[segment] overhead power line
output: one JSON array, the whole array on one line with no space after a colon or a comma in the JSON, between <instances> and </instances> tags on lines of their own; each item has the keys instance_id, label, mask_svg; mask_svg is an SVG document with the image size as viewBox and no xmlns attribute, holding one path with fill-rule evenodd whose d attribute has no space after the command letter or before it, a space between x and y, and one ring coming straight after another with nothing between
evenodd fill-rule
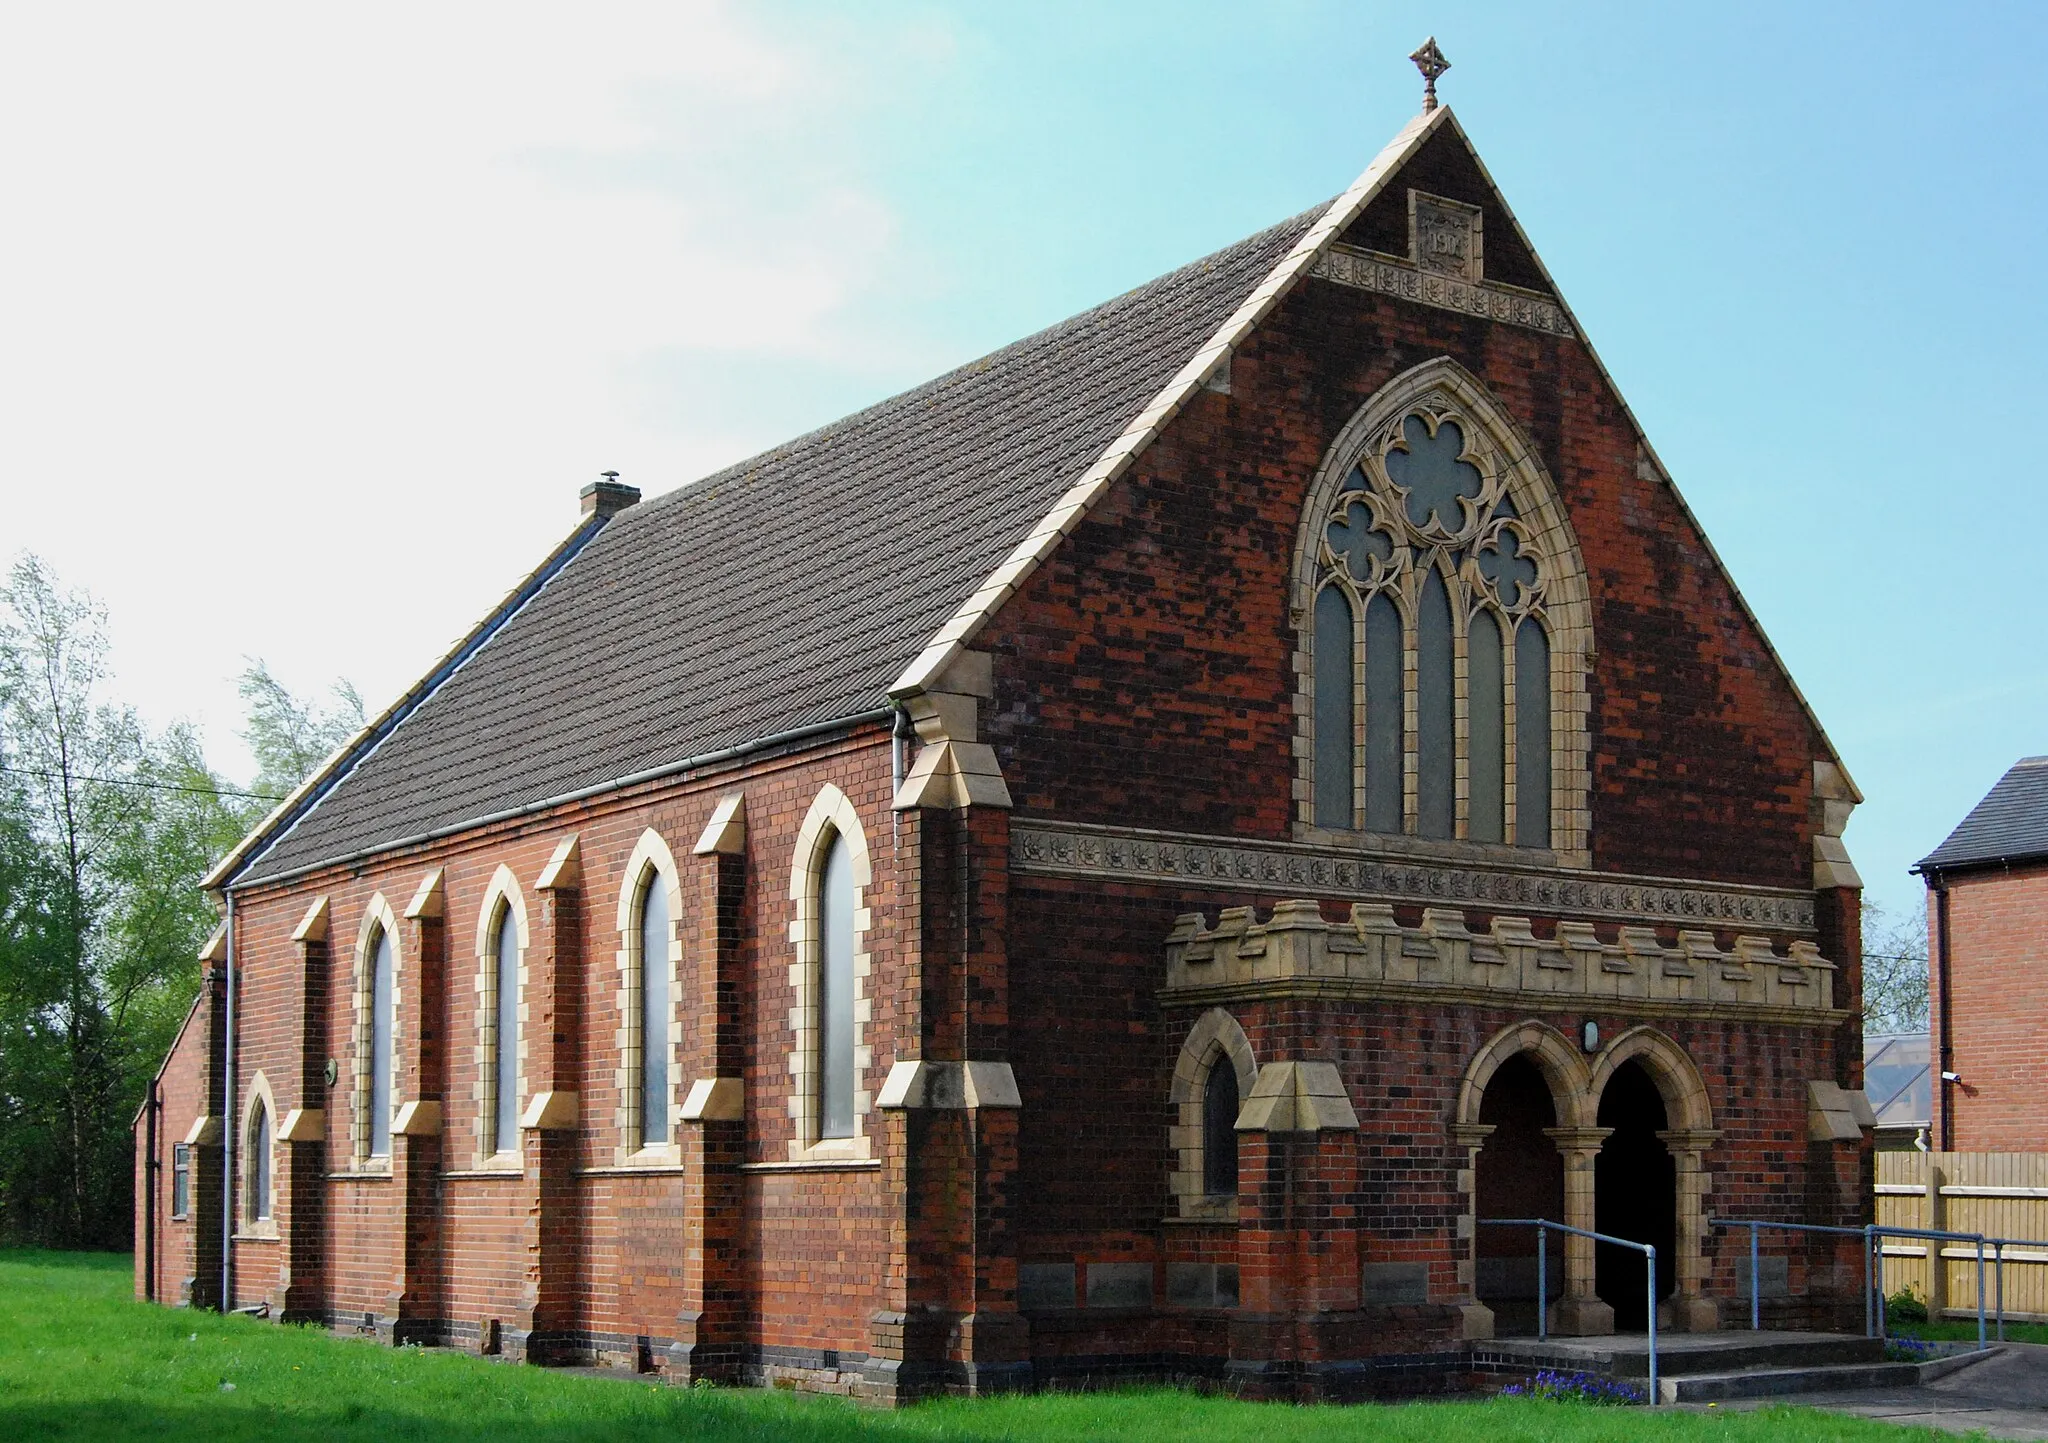
<instances>
[{"instance_id":1,"label":"overhead power line","mask_svg":"<svg viewBox=\"0 0 2048 1443\"><path fill-rule=\"evenodd\" d=\"M94 784L166 791L197 795L228 796L276 802L284 799L281 794L264 793L221 787L205 787L127 778L118 778L73 774L69 780ZM53 780L65 780L65 774L46 770L0 765L0 772L33 776Z\"/></svg>"}]
</instances>

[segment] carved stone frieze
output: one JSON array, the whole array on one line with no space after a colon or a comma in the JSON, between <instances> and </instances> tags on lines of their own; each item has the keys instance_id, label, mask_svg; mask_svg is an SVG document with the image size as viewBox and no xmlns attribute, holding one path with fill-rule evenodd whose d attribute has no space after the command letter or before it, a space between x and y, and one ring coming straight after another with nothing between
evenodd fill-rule
<instances>
[{"instance_id":1,"label":"carved stone frieze","mask_svg":"<svg viewBox=\"0 0 2048 1443\"><path fill-rule=\"evenodd\" d=\"M1012 823L1012 866L1017 872L1086 877L1342 899L1382 900L1639 922L1812 933L1815 910L1811 894L1760 888L1713 887L1669 880L1574 870L1455 865L1433 860L1365 856L1354 850L1297 843L1245 843L1239 839L1020 819Z\"/></svg>"},{"instance_id":2,"label":"carved stone frieze","mask_svg":"<svg viewBox=\"0 0 2048 1443\"><path fill-rule=\"evenodd\" d=\"M1426 271L1408 260L1342 245L1333 245L1314 261L1310 274L1336 283L1565 337L1575 336L1574 326L1562 308L1544 297L1496 283L1466 281L1455 276Z\"/></svg>"},{"instance_id":3,"label":"carved stone frieze","mask_svg":"<svg viewBox=\"0 0 2048 1443\"><path fill-rule=\"evenodd\" d=\"M1355 903L1344 921L1326 922L1314 900L1278 902L1264 922L1251 907L1226 908L1213 928L1200 913L1183 914L1166 940L1166 1000L1205 1001L1220 991L1253 992L1269 987L1363 996L1455 996L1464 1001L1512 1000L1516 1007L1626 1005L1776 1017L1832 1018L1833 967L1809 940L1793 941L1781 956L1763 936L1742 935L1724 952L1709 930L1682 929L1672 947L1661 945L1653 927L1621 927L1614 942L1601 942L1592 923L1561 921L1553 938L1539 940L1525 917L1495 917L1484 933L1467 928L1462 908L1425 908L1420 927L1402 927L1388 904Z\"/></svg>"}]
</instances>

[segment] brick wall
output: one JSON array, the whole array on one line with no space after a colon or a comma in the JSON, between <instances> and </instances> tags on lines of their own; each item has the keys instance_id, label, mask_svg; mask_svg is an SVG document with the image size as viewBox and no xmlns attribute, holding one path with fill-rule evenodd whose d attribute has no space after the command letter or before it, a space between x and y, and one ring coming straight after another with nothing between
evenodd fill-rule
<instances>
[{"instance_id":1,"label":"brick wall","mask_svg":"<svg viewBox=\"0 0 2048 1443\"><path fill-rule=\"evenodd\" d=\"M1934 1137L1943 1138L1943 1108L1952 1117L1952 1151L2048 1151L2048 1110L2040 1105L2044 1056L2048 1056L2048 865L2037 864L2010 869L1967 872L1944 879L1949 893L1949 1010L1954 1061L1946 1065L1961 1076L1961 1083L1935 1087ZM1935 892L1928 897L1930 959L1939 956ZM1938 1029L1943 1003L1938 970L1932 980L1931 1015Z\"/></svg>"},{"instance_id":2,"label":"brick wall","mask_svg":"<svg viewBox=\"0 0 2048 1443\"><path fill-rule=\"evenodd\" d=\"M790 1170L791 854L806 811L828 781L845 791L859 813L871 857L867 1042L876 1060L859 1085L876 1093L918 1004L905 994L887 734L872 728L848 741L485 830L350 869L252 890L238 901L237 1128L259 1071L275 1097L274 1126L296 1107L324 1111L324 1144L315 1148L318 1201L290 1198L292 1144L278 1144L278 1240L254 1237L237 1223L235 1303L289 1311L291 1284L317 1289L316 1312L339 1326L389 1330L410 1289L431 1305L453 1340L475 1346L494 1320L505 1330L534 1308L536 1246L569 1288L570 1328L606 1356L631 1352L635 1337L664 1348L694 1303L683 1259L691 1255L683 1194L696 1183L684 1165L637 1170L621 1166L619 902L629 856L650 826L674 854L687 907L677 920L684 958L676 1003L682 1038L671 1080L678 1101L694 1079L719 1075L710 1025L699 1007L705 962L723 944L739 970L727 1004L738 1011L748 1115L739 1245L720 1264L747 1295L745 1345L783 1359L864 1354L887 1270L887 1182L876 1164ZM492 1172L479 1152L478 934L487 889L501 864L517 877L530 921L539 914L535 880L568 834L579 836L583 873L574 1076L582 1110L567 1171L571 1195L536 1239L534 1171ZM399 1069L394 1101L441 1093L437 1202L411 1204L398 1169L358 1167L355 1156L356 955L376 896L396 915ZM715 804L734 789L745 792L748 838L741 903L721 920L698 884L721 860L691 852ZM163 1154L204 1110L205 1038L194 1031L174 1053L164 1073ZM440 988L422 987L422 924L403 917L423 878L440 868ZM318 1230L318 1275L292 1277L289 1242L295 1201ZM189 1226L161 1224L163 1279L191 1272ZM312 954L292 934L316 899L326 899L328 944ZM529 962L542 934L530 927Z\"/></svg>"}]
</instances>

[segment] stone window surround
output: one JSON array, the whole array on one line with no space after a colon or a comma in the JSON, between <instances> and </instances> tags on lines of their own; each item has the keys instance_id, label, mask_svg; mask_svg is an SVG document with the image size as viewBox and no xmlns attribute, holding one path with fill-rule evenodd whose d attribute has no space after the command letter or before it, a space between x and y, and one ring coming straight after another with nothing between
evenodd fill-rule
<instances>
[{"instance_id":1,"label":"stone window surround","mask_svg":"<svg viewBox=\"0 0 2048 1443\"><path fill-rule=\"evenodd\" d=\"M1238 1199L1209 1196L1205 1190L1205 1098L1209 1073L1220 1060L1227 1058L1237 1075L1240 1099L1251 1096L1258 1072L1255 1055L1245 1032L1235 1018L1223 1008L1211 1008L1197 1019L1182 1044L1173 1073L1169 1100L1175 1112L1169 1142L1178 1163L1170 1178L1170 1188L1179 1220L1235 1223L1238 1216Z\"/></svg>"},{"instance_id":2,"label":"stone window surround","mask_svg":"<svg viewBox=\"0 0 2048 1443\"><path fill-rule=\"evenodd\" d=\"M674 1167L682 1164L680 1136L681 1109L676 1095L682 1036L680 1013L683 948L681 933L684 909L679 870L672 850L656 829L644 829L623 870L617 912L620 945L617 953L619 1025L615 1037L620 1063L616 1072L618 1136L614 1151L614 1165L627 1168ZM641 1146L642 1072L641 1008L642 983L641 934L642 906L652 879L666 888L669 919L668 955L670 1011L667 1042L669 1052L668 1143Z\"/></svg>"},{"instance_id":3,"label":"stone window surround","mask_svg":"<svg viewBox=\"0 0 2048 1443\"><path fill-rule=\"evenodd\" d=\"M1520 525L1547 566L1541 614L1551 647L1551 845L1547 848L1507 848L1525 861L1590 866L1588 686L1592 652L1590 592L1579 547L1565 512L1532 443L1479 381L1449 357L1438 357L1395 377L1362 407L1335 437L1309 487L1295 547L1290 610L1296 630L1295 840L1308 842L1385 844L1395 838L1319 827L1314 815L1314 602L1323 580L1319 540L1346 476L1375 439L1421 406L1461 423L1468 441L1515 504ZM1453 613L1456 828L1466 828L1469 793L1469 722L1466 662L1470 623L1458 624ZM1415 624L1411 599L1390 588L1404 628L1403 817L1415 817L1416 750ZM1507 824L1514 826L1515 673L1512 631L1503 626ZM1431 848L1504 856L1501 845L1460 839ZM1363 706L1354 701L1354 757L1364 762ZM1413 833L1403 833L1396 845L1424 841ZM1364 676L1354 675L1354 691L1362 700Z\"/></svg>"},{"instance_id":4,"label":"stone window surround","mask_svg":"<svg viewBox=\"0 0 2048 1443\"><path fill-rule=\"evenodd\" d=\"M184 1221L190 1217L190 1185L192 1162L191 1144L180 1141L172 1144L172 1165L171 1201L166 1211L170 1221ZM178 1207L177 1175L183 1169L186 1192L184 1208Z\"/></svg>"},{"instance_id":5,"label":"stone window surround","mask_svg":"<svg viewBox=\"0 0 2048 1443\"><path fill-rule=\"evenodd\" d=\"M398 919L381 889L366 903L353 957L351 1050L354 1058L354 1102L351 1125L352 1157L356 1171L389 1172L391 1155L372 1156L371 1112L373 1092L373 1044L374 944L380 932L389 938L392 951L393 1022L390 1040L393 1056L393 1083L392 1108L396 1110L399 1079L396 1063L403 1026L405 964Z\"/></svg>"},{"instance_id":6,"label":"stone window surround","mask_svg":"<svg viewBox=\"0 0 2048 1443\"><path fill-rule=\"evenodd\" d=\"M789 1012L792 1044L787 1060L791 1083L789 1113L795 1128L787 1150L790 1162L867 1160L874 1155L865 1121L874 1099L863 1083L872 1067L872 1050L865 1040L871 1008L867 985L871 966L866 940L872 919L865 898L873 877L864 827L852 802L840 788L827 782L815 798L798 833L793 852L790 892L793 910L789 933L795 954L788 973L795 998ZM836 838L848 846L854 893L853 1009L855 1094L853 1137L825 1139L820 1137L818 1086L819 969L822 962L820 920L823 865L830 842Z\"/></svg>"},{"instance_id":7,"label":"stone window surround","mask_svg":"<svg viewBox=\"0 0 2048 1443\"><path fill-rule=\"evenodd\" d=\"M237 1183L235 1205L237 1224L235 1235L238 1239L276 1240L279 1236L276 1214L276 1154L279 1141L279 1116L272 1089L264 1072L259 1069L247 1083L240 1115L240 1167ZM253 1216L250 1210L254 1177L249 1168L254 1155L253 1132L259 1109L269 1118L271 1139L270 1155L261 1162L267 1171L270 1211L267 1216Z\"/></svg>"},{"instance_id":8,"label":"stone window surround","mask_svg":"<svg viewBox=\"0 0 2048 1443\"><path fill-rule=\"evenodd\" d=\"M489 1149L492 1125L497 1113L497 937L503 909L510 909L515 922L519 995L515 1084L522 1107L526 1092L529 1010L528 1002L530 926L522 891L511 869L502 863L493 875L481 903L476 928L476 1042L477 1076L471 1092L476 1105L473 1166L478 1169L523 1169L518 1107L515 1111L513 1137L497 1139L499 1148Z\"/></svg>"}]
</instances>

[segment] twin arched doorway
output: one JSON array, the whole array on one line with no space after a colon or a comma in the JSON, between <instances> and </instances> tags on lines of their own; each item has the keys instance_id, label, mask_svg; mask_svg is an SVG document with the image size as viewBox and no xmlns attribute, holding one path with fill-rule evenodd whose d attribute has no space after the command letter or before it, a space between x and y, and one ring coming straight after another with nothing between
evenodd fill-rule
<instances>
[{"instance_id":1,"label":"twin arched doorway","mask_svg":"<svg viewBox=\"0 0 2048 1443\"><path fill-rule=\"evenodd\" d=\"M1701 1156L1716 1136L1703 1081L1682 1047L1648 1026L1625 1032L1590 1060L1547 1024L1528 1021L1495 1036L1467 1068L1453 1133L1471 1149L1472 1287L1476 1306L1468 1304L1468 1335L1534 1333L1538 1282L1535 1229L1485 1225L1488 1218L1547 1218L1656 1246L1660 1325L1695 1331L1714 1327L1714 1306L1702 1296ZM1545 1304L1554 1330L1579 1334L1640 1331L1647 1325L1644 1257L1635 1251L1551 1234Z\"/></svg>"}]
</instances>

